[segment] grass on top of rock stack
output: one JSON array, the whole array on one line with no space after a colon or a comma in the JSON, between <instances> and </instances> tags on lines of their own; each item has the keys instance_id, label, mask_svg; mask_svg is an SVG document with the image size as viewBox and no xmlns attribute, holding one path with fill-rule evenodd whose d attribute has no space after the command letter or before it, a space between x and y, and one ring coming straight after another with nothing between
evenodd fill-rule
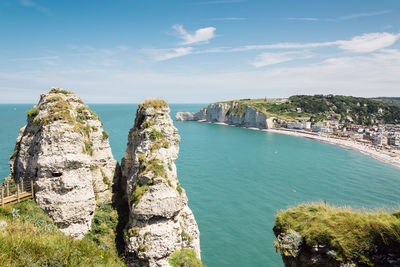
<instances>
[{"instance_id":1,"label":"grass on top of rock stack","mask_svg":"<svg viewBox=\"0 0 400 267\"><path fill-rule=\"evenodd\" d=\"M369 265L373 265L373 261L372 256L377 254L400 253L400 212L392 213L388 213L381 211L373 212L361 211L357 211L347 207L338 207L321 203L312 203L310 204L301 204L296 207L285 210L281 210L276 214L274 232L277 234L285 233L292 230L298 232L303 238L307 246L311 247L317 245L327 245L337 253L336 257L338 261L347 261L360 262Z\"/></svg>"},{"instance_id":2,"label":"grass on top of rock stack","mask_svg":"<svg viewBox=\"0 0 400 267\"><path fill-rule=\"evenodd\" d=\"M167 102L161 99L148 99L150 100L145 100L143 103L139 104L139 108L156 108L154 109L164 108L168 107L168 106Z\"/></svg>"},{"instance_id":3,"label":"grass on top of rock stack","mask_svg":"<svg viewBox=\"0 0 400 267\"><path fill-rule=\"evenodd\" d=\"M79 240L75 240L65 235L55 227L54 223L34 201L29 200L4 209L0 209L0 266L126 266L113 252L108 249L99 247L93 242L86 238Z\"/></svg>"},{"instance_id":4,"label":"grass on top of rock stack","mask_svg":"<svg viewBox=\"0 0 400 267\"><path fill-rule=\"evenodd\" d=\"M175 251L171 254L169 260L169 264L173 267L204 267L206 266L202 264L201 260L197 258L195 251L192 249L183 249Z\"/></svg>"}]
</instances>

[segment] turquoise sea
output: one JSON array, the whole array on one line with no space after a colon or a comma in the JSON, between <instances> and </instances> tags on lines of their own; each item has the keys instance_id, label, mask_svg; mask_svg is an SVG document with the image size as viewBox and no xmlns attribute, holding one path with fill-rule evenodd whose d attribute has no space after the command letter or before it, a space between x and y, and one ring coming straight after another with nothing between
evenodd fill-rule
<instances>
[{"instance_id":1,"label":"turquoise sea","mask_svg":"<svg viewBox=\"0 0 400 267\"><path fill-rule=\"evenodd\" d=\"M283 135L233 127L193 122L175 122L182 138L179 157L176 162L178 169L178 176L182 185L186 189L190 206L194 213L200 228L202 255L203 262L209 267L231 266L283 266L279 255L274 252L273 244L274 237L272 231L275 213L280 209L295 205L301 202L325 200L329 203L371 208L384 207L390 209L399 208L400 169L373 159L359 153L316 141ZM137 105L110 105L94 104L89 106L102 118L105 130L110 133L110 141L114 156L119 161L123 155L127 142L128 131L132 127ZM13 150L19 128L25 124L26 113L33 105L12 105L0 105L0 178L9 175L8 159ZM172 118L178 110L196 111L205 105L171 105Z\"/></svg>"}]
</instances>

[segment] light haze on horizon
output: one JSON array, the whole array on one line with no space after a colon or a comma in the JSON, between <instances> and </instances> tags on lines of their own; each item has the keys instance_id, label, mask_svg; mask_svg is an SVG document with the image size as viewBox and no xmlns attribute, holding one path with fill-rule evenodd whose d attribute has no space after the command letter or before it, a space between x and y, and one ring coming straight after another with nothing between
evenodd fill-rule
<instances>
[{"instance_id":1,"label":"light haze on horizon","mask_svg":"<svg viewBox=\"0 0 400 267\"><path fill-rule=\"evenodd\" d=\"M115 0L61 1L39 0L1 0L0 5L0 39L0 103L37 103L40 94L48 91L52 87L60 87L76 92L88 103L138 103L148 98L162 98L171 103L203 103L242 98L286 97L296 94L335 94L371 97L376 96L400 96L400 1L345 0L329 1L309 0L305 1L225 0L175 0L167 1L157 0L137 1Z\"/></svg>"}]
</instances>

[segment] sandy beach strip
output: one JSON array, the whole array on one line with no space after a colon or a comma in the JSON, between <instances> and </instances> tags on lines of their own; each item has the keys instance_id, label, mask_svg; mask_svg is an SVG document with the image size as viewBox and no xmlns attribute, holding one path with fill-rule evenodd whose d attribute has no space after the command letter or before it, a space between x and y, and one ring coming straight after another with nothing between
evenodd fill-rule
<instances>
[{"instance_id":1,"label":"sandy beach strip","mask_svg":"<svg viewBox=\"0 0 400 267\"><path fill-rule=\"evenodd\" d=\"M349 140L345 140L312 133L288 130L276 129L262 129L262 131L270 132L274 133L283 134L305 138L311 139L335 145L362 153L373 158L400 168L400 156L393 155L388 152L382 151L368 145Z\"/></svg>"}]
</instances>

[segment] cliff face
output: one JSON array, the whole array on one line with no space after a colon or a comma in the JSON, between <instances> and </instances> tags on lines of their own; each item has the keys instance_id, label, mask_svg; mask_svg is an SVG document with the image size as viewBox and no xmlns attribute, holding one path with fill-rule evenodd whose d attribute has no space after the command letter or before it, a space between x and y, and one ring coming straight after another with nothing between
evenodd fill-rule
<instances>
[{"instance_id":1,"label":"cliff face","mask_svg":"<svg viewBox=\"0 0 400 267\"><path fill-rule=\"evenodd\" d=\"M265 129L273 127L273 118L269 118L263 113L258 111L254 108L249 106L241 106L237 103L226 103L223 102L219 103L215 103L208 105L208 107L196 113L182 112L178 112L175 119L183 121L189 120L195 121L204 120L204 118L207 122L218 123L227 123L227 124L245 127L253 127L263 129Z\"/></svg>"},{"instance_id":2,"label":"cliff face","mask_svg":"<svg viewBox=\"0 0 400 267\"><path fill-rule=\"evenodd\" d=\"M82 238L90 229L96 202L111 201L111 188L117 163L113 158L108 140L108 134L104 131L97 115L90 110L76 94L57 88L46 94L42 94L39 102L32 110L28 112L27 125L22 128L16 142L15 150L10 160L11 178L29 180L33 179L35 188L35 200L50 216L61 231L75 238Z\"/></svg>"},{"instance_id":3,"label":"cliff face","mask_svg":"<svg viewBox=\"0 0 400 267\"><path fill-rule=\"evenodd\" d=\"M126 197L129 201L130 213L126 237L126 247L129 266L169 266L168 261L169 257L173 252L182 248L192 248L200 258L200 244L198 227L192 212L187 204L187 198L184 189L180 187L174 162L178 156L180 138L169 115L169 106L162 100L150 100L138 106L134 127L130 131L125 156L122 160L122 177L126 187Z\"/></svg>"},{"instance_id":4,"label":"cliff face","mask_svg":"<svg viewBox=\"0 0 400 267\"><path fill-rule=\"evenodd\" d=\"M202 108L201 110L195 113L187 112L178 112L176 115L176 120L179 121L199 121L206 120L207 114L207 110L206 108Z\"/></svg>"}]
</instances>

